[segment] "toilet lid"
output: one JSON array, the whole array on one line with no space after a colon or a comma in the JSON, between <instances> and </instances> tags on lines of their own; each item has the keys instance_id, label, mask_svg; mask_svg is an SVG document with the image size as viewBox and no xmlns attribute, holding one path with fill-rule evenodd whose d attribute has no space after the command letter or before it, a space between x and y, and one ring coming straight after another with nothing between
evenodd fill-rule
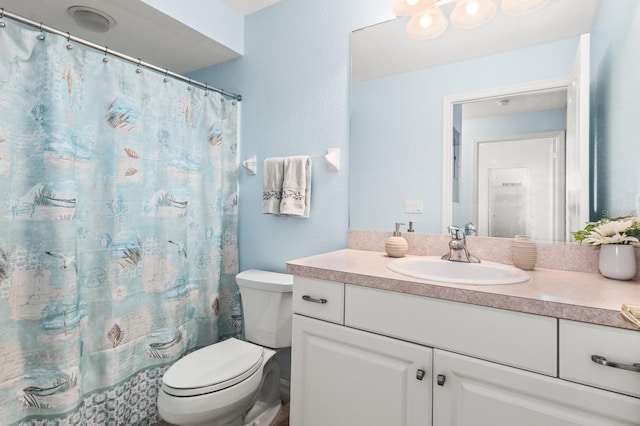
<instances>
[{"instance_id":1,"label":"toilet lid","mask_svg":"<svg viewBox=\"0 0 640 426\"><path fill-rule=\"evenodd\" d=\"M263 356L263 347L232 338L195 351L176 362L166 371L163 377L163 387L167 393L178 396L190 396L213 392L230 387L244 380L253 374L261 367Z\"/></svg>"}]
</instances>

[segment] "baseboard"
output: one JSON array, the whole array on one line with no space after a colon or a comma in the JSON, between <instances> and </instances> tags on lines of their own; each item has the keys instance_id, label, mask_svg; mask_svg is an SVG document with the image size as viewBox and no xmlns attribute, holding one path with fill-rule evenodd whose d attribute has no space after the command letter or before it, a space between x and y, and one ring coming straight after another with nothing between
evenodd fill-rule
<instances>
[{"instance_id":1,"label":"baseboard","mask_svg":"<svg viewBox=\"0 0 640 426\"><path fill-rule=\"evenodd\" d=\"M287 403L289 401L290 397L290 382L286 380L282 379L280 381L280 387L281 397L283 401L283 403Z\"/></svg>"}]
</instances>

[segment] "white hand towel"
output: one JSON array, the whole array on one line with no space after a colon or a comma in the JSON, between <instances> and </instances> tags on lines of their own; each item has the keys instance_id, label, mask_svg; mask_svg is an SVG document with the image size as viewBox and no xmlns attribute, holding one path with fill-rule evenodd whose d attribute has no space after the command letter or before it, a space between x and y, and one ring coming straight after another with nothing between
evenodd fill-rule
<instances>
[{"instance_id":1,"label":"white hand towel","mask_svg":"<svg viewBox=\"0 0 640 426\"><path fill-rule=\"evenodd\" d=\"M264 160L263 181L263 194L262 213L269 214L280 214L280 207L282 196L284 173L284 158L269 158Z\"/></svg>"},{"instance_id":2,"label":"white hand towel","mask_svg":"<svg viewBox=\"0 0 640 426\"><path fill-rule=\"evenodd\" d=\"M295 216L309 217L310 209L311 177L311 158L308 156L296 156L292 157L285 157L284 162L284 178L282 192L282 200L280 206L280 213Z\"/></svg>"}]
</instances>

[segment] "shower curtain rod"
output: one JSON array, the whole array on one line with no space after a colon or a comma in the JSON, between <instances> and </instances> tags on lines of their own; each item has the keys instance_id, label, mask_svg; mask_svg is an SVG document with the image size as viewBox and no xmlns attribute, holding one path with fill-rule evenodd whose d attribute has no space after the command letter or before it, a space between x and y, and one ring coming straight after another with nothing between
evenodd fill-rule
<instances>
[{"instance_id":1,"label":"shower curtain rod","mask_svg":"<svg viewBox=\"0 0 640 426\"><path fill-rule=\"evenodd\" d=\"M238 101L242 101L242 96L237 94L212 87L207 84L196 81L184 76L145 62L117 51L111 50L106 46L101 46L85 39L72 35L68 32L64 32L29 19L24 17L7 11L3 8L0 8L0 27L2 27L2 19L5 17L38 29L44 31L64 37L69 41L75 42L91 48L119 58L135 64L158 72L197 87L215 92L227 97Z\"/></svg>"}]
</instances>

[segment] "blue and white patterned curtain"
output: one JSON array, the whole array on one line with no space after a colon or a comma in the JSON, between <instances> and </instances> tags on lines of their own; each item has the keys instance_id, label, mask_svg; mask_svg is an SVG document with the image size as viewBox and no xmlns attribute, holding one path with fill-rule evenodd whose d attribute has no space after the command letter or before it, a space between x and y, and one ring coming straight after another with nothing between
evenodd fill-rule
<instances>
[{"instance_id":1,"label":"blue and white patterned curtain","mask_svg":"<svg viewBox=\"0 0 640 426\"><path fill-rule=\"evenodd\" d=\"M118 59L7 20L0 34L0 424L154 424L158 419L155 401L161 377L168 365L190 350L241 333L241 308L234 278L237 271L237 103Z\"/></svg>"}]
</instances>

